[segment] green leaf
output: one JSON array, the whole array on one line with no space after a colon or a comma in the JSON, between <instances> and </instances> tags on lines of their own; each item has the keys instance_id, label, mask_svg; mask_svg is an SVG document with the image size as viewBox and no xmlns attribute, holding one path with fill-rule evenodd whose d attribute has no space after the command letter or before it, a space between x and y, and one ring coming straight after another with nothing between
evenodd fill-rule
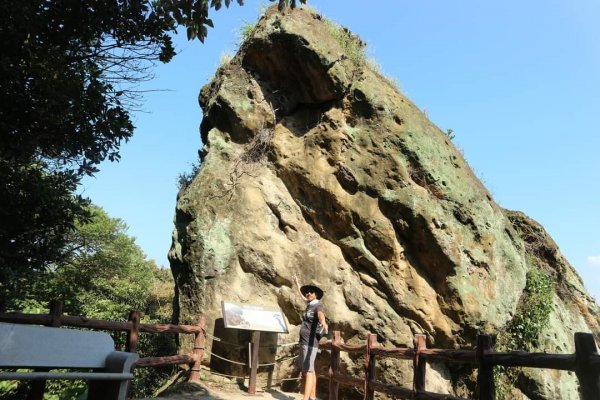
<instances>
[{"instance_id":1,"label":"green leaf","mask_svg":"<svg viewBox=\"0 0 600 400\"><path fill-rule=\"evenodd\" d=\"M186 31L187 33L187 38L188 40L192 40L196 38L197 37L197 33L195 31L194 27L190 26L188 26ZM201 39L202 41L202 38Z\"/></svg>"}]
</instances>

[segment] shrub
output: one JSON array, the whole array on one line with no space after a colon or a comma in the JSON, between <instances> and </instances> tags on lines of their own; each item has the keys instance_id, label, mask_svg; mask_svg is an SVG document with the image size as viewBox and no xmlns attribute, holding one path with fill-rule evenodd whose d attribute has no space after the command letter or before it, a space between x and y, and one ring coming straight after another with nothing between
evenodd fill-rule
<instances>
[{"instance_id":1,"label":"shrub","mask_svg":"<svg viewBox=\"0 0 600 400\"><path fill-rule=\"evenodd\" d=\"M540 335L549 325L549 318L553 308L553 298L555 291L555 282L538 267L534 265L530 269L527 274L526 286L515 315L502 333L497 337L496 346L496 351L512 351L516 350L531 351L536 350L540 345L539 341ZM520 368L496 367L494 375L499 400L511 398L510 389L515 386L520 373Z\"/></svg>"}]
</instances>

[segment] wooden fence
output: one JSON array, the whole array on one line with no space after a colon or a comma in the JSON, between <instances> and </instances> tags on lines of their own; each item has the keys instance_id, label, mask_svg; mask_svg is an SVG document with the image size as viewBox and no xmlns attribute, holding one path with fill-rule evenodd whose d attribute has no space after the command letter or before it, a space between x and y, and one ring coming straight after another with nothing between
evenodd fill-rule
<instances>
[{"instance_id":1,"label":"wooden fence","mask_svg":"<svg viewBox=\"0 0 600 400\"><path fill-rule=\"evenodd\" d=\"M331 362L328 374L319 374L320 378L329 379L329 400L338 400L339 384L347 385L364 390L364 400L373 400L375 392L385 393L402 399L449 400L465 400L446 394L427 392L425 387L426 365L428 361L439 361L474 365L478 368L477 387L479 400L491 400L496 398L493 374L493 366L544 368L569 371L574 371L579 381L581 400L600 400L600 358L593 335L588 333L574 333L576 351L572 354L559 354L516 352L501 353L493 351L491 337L486 335L478 336L476 350L426 349L425 335L417 335L414 340L414 348L387 348L378 346L376 334L369 334L365 344L353 345L343 343L339 331L334 331L332 340L321 344L321 348L329 348L331 352ZM414 375L411 389L378 381L376 375L376 357L389 357L413 361ZM340 373L340 351L352 353L359 352L363 353L365 358L365 375L363 379Z\"/></svg>"},{"instance_id":2,"label":"wooden fence","mask_svg":"<svg viewBox=\"0 0 600 400\"><path fill-rule=\"evenodd\" d=\"M66 326L111 331L123 331L127 332L125 351L136 352L139 333L164 333L191 334L195 335L193 352L189 354L140 358L132 368L153 367L169 365L188 364L191 369L189 377L190 381L198 380L204 350L206 322L203 317L199 317L197 325L147 324L140 324L140 311L131 311L128 322L122 322L92 319L80 316L71 316L63 315L63 303L59 301L51 301L48 314L0 313L0 321L25 324L34 324L55 327Z\"/></svg>"},{"instance_id":3,"label":"wooden fence","mask_svg":"<svg viewBox=\"0 0 600 400\"><path fill-rule=\"evenodd\" d=\"M426 362L439 362L469 364L477 367L477 398L481 400L495 400L493 366L543 368L576 372L581 400L600 400L600 358L593 335L588 333L575 333L574 338L576 351L572 354L531 353L516 351L504 353L493 351L491 336L478 335L476 350L427 349L425 335L416 335L413 348L386 348L379 345L375 334L369 334L364 344L344 344L339 331L334 331L332 340L321 343L321 347L332 351L329 372L318 376L329 380L329 400L339 400L339 384L351 386L364 391L364 400L373 400L376 391L403 399L446 400L466 400L449 395L425 391ZM0 313L0 321L17 323L46 325L55 327L66 326L113 331L127 331L126 351L136 352L138 333L157 333L195 334L193 353L188 354L141 358L135 363L134 368L182 364L191 365L190 381L198 380L205 345L206 323L203 317L198 318L198 325L140 324L140 312L132 311L127 322L120 322L91 319L84 317L62 315L62 302L52 301L49 314ZM398 359L412 360L414 372L412 389L377 381L377 357L390 357ZM364 354L365 378L360 378L341 373L341 351Z\"/></svg>"}]
</instances>

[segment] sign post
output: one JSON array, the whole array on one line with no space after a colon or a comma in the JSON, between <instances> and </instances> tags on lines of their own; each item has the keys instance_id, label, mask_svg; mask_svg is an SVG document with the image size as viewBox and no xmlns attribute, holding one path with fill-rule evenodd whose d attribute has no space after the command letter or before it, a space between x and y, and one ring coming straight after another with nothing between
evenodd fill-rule
<instances>
[{"instance_id":1,"label":"sign post","mask_svg":"<svg viewBox=\"0 0 600 400\"><path fill-rule=\"evenodd\" d=\"M249 395L254 395L256 392L256 382L258 366L258 355L260 339L260 331L254 331L252 341L251 364L251 368L249 381L248 392Z\"/></svg>"},{"instance_id":2,"label":"sign post","mask_svg":"<svg viewBox=\"0 0 600 400\"><path fill-rule=\"evenodd\" d=\"M248 389L248 395L256 395L256 389L257 373L259 362L260 332L289 333L286 320L280 308L255 305L244 305L222 301L222 308L225 328L243 329L252 331L252 341L249 354L250 360L250 375Z\"/></svg>"}]
</instances>

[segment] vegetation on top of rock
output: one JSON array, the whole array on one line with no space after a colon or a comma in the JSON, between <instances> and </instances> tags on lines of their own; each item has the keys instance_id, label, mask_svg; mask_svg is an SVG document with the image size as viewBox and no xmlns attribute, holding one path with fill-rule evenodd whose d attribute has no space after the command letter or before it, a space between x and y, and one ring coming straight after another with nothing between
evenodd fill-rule
<instances>
[{"instance_id":1,"label":"vegetation on top of rock","mask_svg":"<svg viewBox=\"0 0 600 400\"><path fill-rule=\"evenodd\" d=\"M366 45L358 36L354 34L347 28L339 25L325 18L325 23L331 35L335 38L343 50L345 56L358 68L363 67L366 63L367 58L365 52Z\"/></svg>"},{"instance_id":2,"label":"vegetation on top of rock","mask_svg":"<svg viewBox=\"0 0 600 400\"><path fill-rule=\"evenodd\" d=\"M178 189L184 188L190 184L200 169L201 163L200 161L196 162L192 162L190 166L190 170L188 171L180 172L177 177L176 181Z\"/></svg>"}]
</instances>

